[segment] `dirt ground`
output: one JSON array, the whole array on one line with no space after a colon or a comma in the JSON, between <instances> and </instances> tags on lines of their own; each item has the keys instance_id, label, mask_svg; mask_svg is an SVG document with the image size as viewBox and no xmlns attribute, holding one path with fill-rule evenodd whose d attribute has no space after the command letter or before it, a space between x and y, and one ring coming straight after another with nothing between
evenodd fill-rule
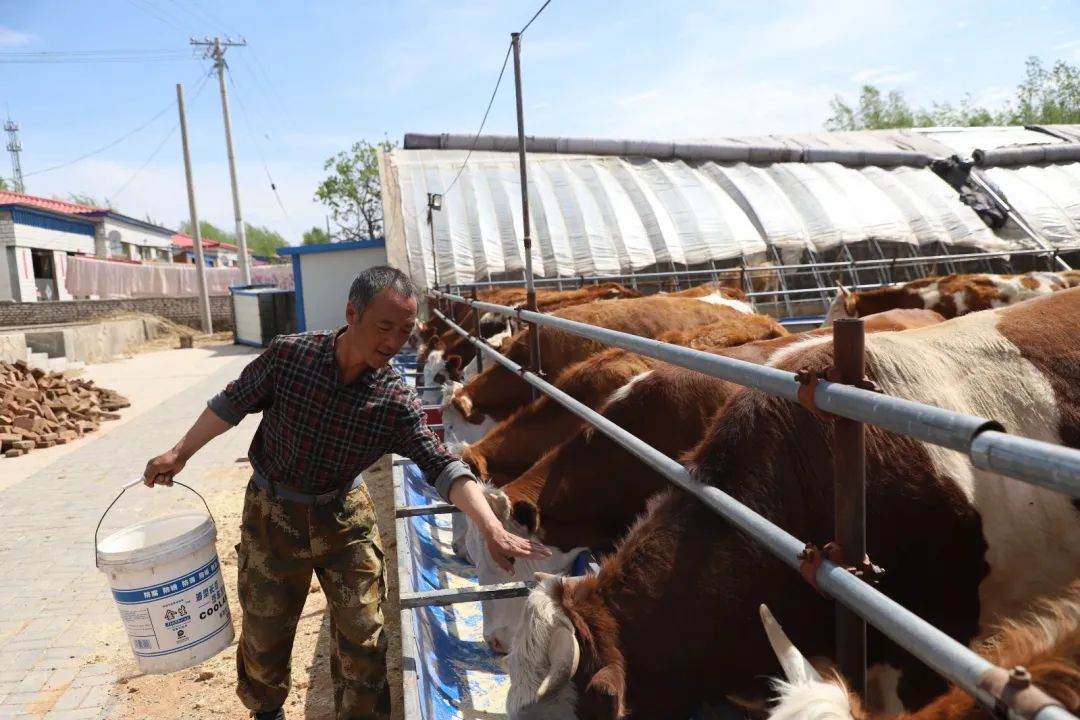
<instances>
[{"instance_id":1,"label":"dirt ground","mask_svg":"<svg viewBox=\"0 0 1080 720\"><path fill-rule=\"evenodd\" d=\"M116 647L112 642L113 657L97 660L111 660L118 669L119 682L110 690L120 708L115 717L138 720L155 717L177 720L204 720L208 715L241 718L249 716L235 694L235 663L236 639L228 648L196 667L166 675L144 675L140 673L126 643ZM311 720L333 720L334 712L329 663L329 616L323 613L327 603L313 575L311 590L298 627L293 651L292 690L285 706L287 717ZM377 509L388 568L389 596L384 608L389 650L388 669L394 720L403 720L399 615L391 463L388 455L363 474ZM217 551L224 567L223 571L237 640L240 632L242 616L237 597L236 554L243 500L250 469L246 459L214 473L215 485L226 489L208 494L207 499L218 523Z\"/></svg>"}]
</instances>

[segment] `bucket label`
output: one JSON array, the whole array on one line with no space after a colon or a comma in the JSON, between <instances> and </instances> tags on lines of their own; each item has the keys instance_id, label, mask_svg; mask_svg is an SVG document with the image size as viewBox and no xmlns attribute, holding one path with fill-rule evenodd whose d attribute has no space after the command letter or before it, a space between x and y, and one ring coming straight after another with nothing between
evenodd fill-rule
<instances>
[{"instance_id":1,"label":"bucket label","mask_svg":"<svg viewBox=\"0 0 1080 720\"><path fill-rule=\"evenodd\" d=\"M180 577L151 586L134 589L112 590L113 596L117 603L135 655L145 657L157 657L181 651L202 643L231 627L231 618L218 559L216 555L210 562Z\"/></svg>"}]
</instances>

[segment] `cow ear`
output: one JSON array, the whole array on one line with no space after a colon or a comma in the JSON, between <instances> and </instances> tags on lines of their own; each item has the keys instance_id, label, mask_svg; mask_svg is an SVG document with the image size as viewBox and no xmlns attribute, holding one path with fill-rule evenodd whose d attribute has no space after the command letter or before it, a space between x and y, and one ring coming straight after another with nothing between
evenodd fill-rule
<instances>
[{"instance_id":1,"label":"cow ear","mask_svg":"<svg viewBox=\"0 0 1080 720\"><path fill-rule=\"evenodd\" d=\"M507 521L510 517L511 513L510 508L510 500L506 494L498 490L494 490L485 493L485 495L494 515L502 522Z\"/></svg>"},{"instance_id":2,"label":"cow ear","mask_svg":"<svg viewBox=\"0 0 1080 720\"><path fill-rule=\"evenodd\" d=\"M428 347L429 351L445 349L445 344L442 338L438 335L432 335L428 343Z\"/></svg>"},{"instance_id":3,"label":"cow ear","mask_svg":"<svg viewBox=\"0 0 1080 720\"><path fill-rule=\"evenodd\" d=\"M513 504L512 515L515 521L521 525L532 535L537 534L539 527L540 512L537 506L532 502L525 500L519 500Z\"/></svg>"},{"instance_id":4,"label":"cow ear","mask_svg":"<svg viewBox=\"0 0 1080 720\"><path fill-rule=\"evenodd\" d=\"M583 704L588 708L590 716L601 718L605 720L620 720L626 716L625 699L625 674L621 665L609 664L604 667L592 677L585 690Z\"/></svg>"},{"instance_id":5,"label":"cow ear","mask_svg":"<svg viewBox=\"0 0 1080 720\"><path fill-rule=\"evenodd\" d=\"M446 371L455 374L459 373L461 369L462 359L459 355L452 355L445 359L445 367Z\"/></svg>"},{"instance_id":6,"label":"cow ear","mask_svg":"<svg viewBox=\"0 0 1080 720\"><path fill-rule=\"evenodd\" d=\"M844 298L844 305L847 315L853 318L857 316L857 297L853 294L847 294Z\"/></svg>"}]
</instances>

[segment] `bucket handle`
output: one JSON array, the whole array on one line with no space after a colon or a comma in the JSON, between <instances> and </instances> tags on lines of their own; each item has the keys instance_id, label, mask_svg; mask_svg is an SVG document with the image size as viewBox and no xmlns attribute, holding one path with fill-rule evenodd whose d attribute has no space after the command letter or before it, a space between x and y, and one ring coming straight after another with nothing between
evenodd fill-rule
<instances>
[{"instance_id":1,"label":"bucket handle","mask_svg":"<svg viewBox=\"0 0 1080 720\"><path fill-rule=\"evenodd\" d=\"M97 551L98 547L97 539L101 525L107 514L128 489L144 482L144 478L141 477L124 485L117 496L109 505L103 513L97 524L94 535L95 567L100 568ZM196 494L203 503L207 510L212 522L216 527L216 522L208 505L202 495L188 485L173 479L172 483L185 488Z\"/></svg>"}]
</instances>

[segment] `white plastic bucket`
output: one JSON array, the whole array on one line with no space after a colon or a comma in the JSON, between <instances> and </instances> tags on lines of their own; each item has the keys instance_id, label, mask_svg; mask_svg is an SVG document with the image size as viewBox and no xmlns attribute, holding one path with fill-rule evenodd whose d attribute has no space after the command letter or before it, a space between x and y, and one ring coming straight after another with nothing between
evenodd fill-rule
<instances>
[{"instance_id":1,"label":"white plastic bucket","mask_svg":"<svg viewBox=\"0 0 1080 720\"><path fill-rule=\"evenodd\" d=\"M217 654L233 641L234 631L219 560L215 547L216 527L211 516L197 511L167 516L135 524L117 531L96 544L97 566L108 576L113 597L128 634L130 647L141 670L149 674L162 674L194 666Z\"/></svg>"}]
</instances>

